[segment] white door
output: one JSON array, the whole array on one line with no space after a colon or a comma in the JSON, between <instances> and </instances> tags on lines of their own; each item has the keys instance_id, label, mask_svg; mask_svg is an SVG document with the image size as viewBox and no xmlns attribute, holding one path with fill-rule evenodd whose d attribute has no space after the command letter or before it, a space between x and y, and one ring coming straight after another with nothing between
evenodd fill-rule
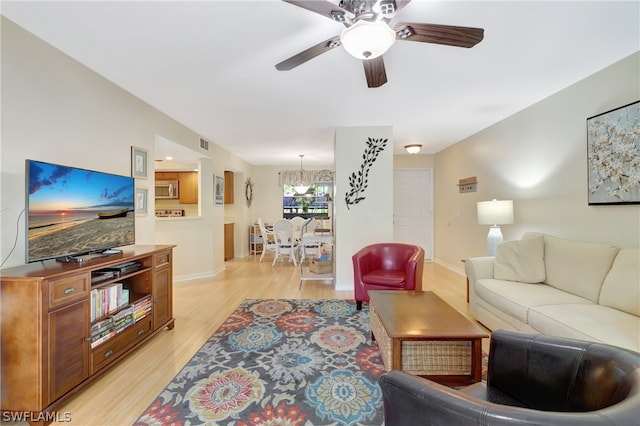
<instances>
[{"instance_id":1,"label":"white door","mask_svg":"<svg viewBox=\"0 0 640 426\"><path fill-rule=\"evenodd\" d=\"M425 251L425 259L433 260L433 169L423 169L421 170L394 170L394 241L399 242L413 244L423 247Z\"/></svg>"}]
</instances>

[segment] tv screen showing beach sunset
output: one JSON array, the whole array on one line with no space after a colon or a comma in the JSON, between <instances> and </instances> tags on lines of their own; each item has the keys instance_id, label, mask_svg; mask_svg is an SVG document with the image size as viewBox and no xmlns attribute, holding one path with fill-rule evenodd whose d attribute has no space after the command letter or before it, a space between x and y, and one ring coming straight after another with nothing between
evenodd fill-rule
<instances>
[{"instance_id":1,"label":"tv screen showing beach sunset","mask_svg":"<svg viewBox=\"0 0 640 426\"><path fill-rule=\"evenodd\" d=\"M53 164L38 161L26 160L27 183L27 262L31 262L66 256L96 252L135 243L134 179L130 177Z\"/></svg>"}]
</instances>

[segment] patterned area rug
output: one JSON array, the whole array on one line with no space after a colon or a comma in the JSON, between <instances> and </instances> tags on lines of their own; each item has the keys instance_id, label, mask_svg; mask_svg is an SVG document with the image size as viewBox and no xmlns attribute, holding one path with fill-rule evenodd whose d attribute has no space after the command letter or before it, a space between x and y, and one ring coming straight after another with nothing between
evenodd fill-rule
<instances>
[{"instance_id":1,"label":"patterned area rug","mask_svg":"<svg viewBox=\"0 0 640 426\"><path fill-rule=\"evenodd\" d=\"M358 312L353 301L337 300L245 300L204 345L140 417L135 425L314 425L384 425L381 392L377 383L384 370L376 342L371 342L368 305Z\"/></svg>"}]
</instances>

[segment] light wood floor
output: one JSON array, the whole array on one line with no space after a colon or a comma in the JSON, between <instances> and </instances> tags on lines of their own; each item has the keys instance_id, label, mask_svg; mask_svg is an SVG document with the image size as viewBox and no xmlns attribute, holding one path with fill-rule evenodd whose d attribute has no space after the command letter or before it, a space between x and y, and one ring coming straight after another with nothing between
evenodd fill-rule
<instances>
[{"instance_id":1,"label":"light wood floor","mask_svg":"<svg viewBox=\"0 0 640 426\"><path fill-rule=\"evenodd\" d=\"M353 291L340 292L334 291L332 283L312 281L306 281L299 291L299 270L286 262L282 262L273 267L268 259L258 263L259 256L253 255L243 259L237 259L226 262L226 270L216 277L185 282L174 283L174 305L175 329L164 330L61 407L59 413L69 413L72 425L131 425L221 324L244 299L266 299L273 298L296 299L353 299ZM426 262L424 271L423 289L433 291L464 315L469 317L466 299L466 278L437 264ZM483 346L488 351L488 339L484 339ZM61 425L70 423L53 423Z\"/></svg>"}]
</instances>

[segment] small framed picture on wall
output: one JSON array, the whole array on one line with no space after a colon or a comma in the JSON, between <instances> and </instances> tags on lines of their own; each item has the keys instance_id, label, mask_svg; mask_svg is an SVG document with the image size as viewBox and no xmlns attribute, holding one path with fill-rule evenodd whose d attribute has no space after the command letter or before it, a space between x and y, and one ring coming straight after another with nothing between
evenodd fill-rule
<instances>
[{"instance_id":1,"label":"small framed picture on wall","mask_svg":"<svg viewBox=\"0 0 640 426\"><path fill-rule=\"evenodd\" d=\"M215 205L223 205L224 203L224 176L214 176L214 195Z\"/></svg>"},{"instance_id":2,"label":"small framed picture on wall","mask_svg":"<svg viewBox=\"0 0 640 426\"><path fill-rule=\"evenodd\" d=\"M143 187L135 187L135 216L143 216L147 215L148 209L148 189Z\"/></svg>"},{"instance_id":3,"label":"small framed picture on wall","mask_svg":"<svg viewBox=\"0 0 640 426\"><path fill-rule=\"evenodd\" d=\"M139 179L148 179L148 151L141 148L131 146L131 151L132 159L131 157L132 177Z\"/></svg>"}]
</instances>

